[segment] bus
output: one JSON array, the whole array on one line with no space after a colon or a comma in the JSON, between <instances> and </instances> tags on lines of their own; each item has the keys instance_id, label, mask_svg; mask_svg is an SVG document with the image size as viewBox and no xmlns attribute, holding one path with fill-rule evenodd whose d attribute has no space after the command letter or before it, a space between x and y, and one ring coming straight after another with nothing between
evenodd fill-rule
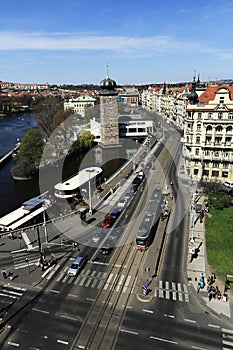
<instances>
[{"instance_id":1,"label":"bus","mask_svg":"<svg viewBox=\"0 0 233 350\"><path fill-rule=\"evenodd\" d=\"M153 192L148 204L142 221L136 235L136 249L140 250L144 250L148 249L148 248L153 241L161 213L164 203L164 195L161 188L156 188Z\"/></svg>"}]
</instances>

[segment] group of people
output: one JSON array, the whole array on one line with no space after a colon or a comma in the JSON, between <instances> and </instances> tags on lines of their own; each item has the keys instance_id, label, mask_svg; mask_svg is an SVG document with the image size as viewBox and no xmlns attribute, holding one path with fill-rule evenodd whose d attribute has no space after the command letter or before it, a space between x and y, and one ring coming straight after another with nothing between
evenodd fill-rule
<instances>
[{"instance_id":1,"label":"group of people","mask_svg":"<svg viewBox=\"0 0 233 350\"><path fill-rule=\"evenodd\" d=\"M13 272L9 272L8 275L5 269L2 270L2 275L4 279L7 279L8 276L10 280L13 280Z\"/></svg>"},{"instance_id":2,"label":"group of people","mask_svg":"<svg viewBox=\"0 0 233 350\"><path fill-rule=\"evenodd\" d=\"M212 299L216 299L220 301L220 300L227 301L228 297L226 293L226 287L222 296L218 286L214 286L215 280L216 282L216 277L215 273L212 273L207 279L207 284L208 300L211 301ZM197 289L197 293L198 292L205 287L205 278L203 274L204 273L201 273L200 278Z\"/></svg>"}]
</instances>

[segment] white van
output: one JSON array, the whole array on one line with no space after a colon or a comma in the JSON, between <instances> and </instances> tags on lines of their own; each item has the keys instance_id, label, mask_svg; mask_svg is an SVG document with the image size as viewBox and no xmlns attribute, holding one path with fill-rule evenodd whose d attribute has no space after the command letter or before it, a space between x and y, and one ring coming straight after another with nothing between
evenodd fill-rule
<instances>
[{"instance_id":1,"label":"white van","mask_svg":"<svg viewBox=\"0 0 233 350\"><path fill-rule=\"evenodd\" d=\"M69 268L67 273L68 273L69 276L76 276L78 274L85 264L86 260L85 257L77 257L74 262L73 262Z\"/></svg>"}]
</instances>

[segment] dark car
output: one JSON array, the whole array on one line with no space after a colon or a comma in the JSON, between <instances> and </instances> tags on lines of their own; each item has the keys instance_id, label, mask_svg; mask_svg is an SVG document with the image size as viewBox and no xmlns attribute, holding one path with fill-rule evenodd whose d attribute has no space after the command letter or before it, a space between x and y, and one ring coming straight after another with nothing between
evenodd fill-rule
<instances>
[{"instance_id":1,"label":"dark car","mask_svg":"<svg viewBox=\"0 0 233 350\"><path fill-rule=\"evenodd\" d=\"M100 249L100 253L104 255L107 255L113 250L112 243L111 241L107 240Z\"/></svg>"},{"instance_id":2,"label":"dark car","mask_svg":"<svg viewBox=\"0 0 233 350\"><path fill-rule=\"evenodd\" d=\"M102 227L106 227L104 228L112 226L113 222L114 222L114 218L112 216L108 215L109 216L106 216L102 223Z\"/></svg>"}]
</instances>

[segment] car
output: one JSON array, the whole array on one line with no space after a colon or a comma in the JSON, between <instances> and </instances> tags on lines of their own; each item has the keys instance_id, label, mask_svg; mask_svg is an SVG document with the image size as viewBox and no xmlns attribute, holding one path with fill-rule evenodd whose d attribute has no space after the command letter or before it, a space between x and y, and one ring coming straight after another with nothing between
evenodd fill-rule
<instances>
[{"instance_id":1,"label":"car","mask_svg":"<svg viewBox=\"0 0 233 350\"><path fill-rule=\"evenodd\" d=\"M127 199L125 198L123 198L119 200L118 205L117 203L118 208L125 208L127 204Z\"/></svg>"},{"instance_id":2,"label":"car","mask_svg":"<svg viewBox=\"0 0 233 350\"><path fill-rule=\"evenodd\" d=\"M231 181L227 181L223 182L223 186L224 185L227 187L233 188L233 182Z\"/></svg>"},{"instance_id":3,"label":"car","mask_svg":"<svg viewBox=\"0 0 233 350\"><path fill-rule=\"evenodd\" d=\"M80 256L76 258L69 268L67 272L69 276L76 276L81 270L85 264L86 262L86 258L81 256Z\"/></svg>"},{"instance_id":4,"label":"car","mask_svg":"<svg viewBox=\"0 0 233 350\"><path fill-rule=\"evenodd\" d=\"M92 240L94 243L98 243L102 237L103 236L103 232L101 228L98 230L97 230L92 238Z\"/></svg>"},{"instance_id":5,"label":"car","mask_svg":"<svg viewBox=\"0 0 233 350\"><path fill-rule=\"evenodd\" d=\"M109 216L113 217L113 219L116 219L118 216L120 212L119 208L115 207L115 209L114 207L109 215Z\"/></svg>"},{"instance_id":6,"label":"car","mask_svg":"<svg viewBox=\"0 0 233 350\"><path fill-rule=\"evenodd\" d=\"M112 243L110 240L107 240L100 249L100 253L104 255L107 255L113 250Z\"/></svg>"},{"instance_id":7,"label":"car","mask_svg":"<svg viewBox=\"0 0 233 350\"><path fill-rule=\"evenodd\" d=\"M102 227L107 228L107 227L111 227L114 221L114 218L112 216L108 215L109 216L106 216L102 223Z\"/></svg>"}]
</instances>

